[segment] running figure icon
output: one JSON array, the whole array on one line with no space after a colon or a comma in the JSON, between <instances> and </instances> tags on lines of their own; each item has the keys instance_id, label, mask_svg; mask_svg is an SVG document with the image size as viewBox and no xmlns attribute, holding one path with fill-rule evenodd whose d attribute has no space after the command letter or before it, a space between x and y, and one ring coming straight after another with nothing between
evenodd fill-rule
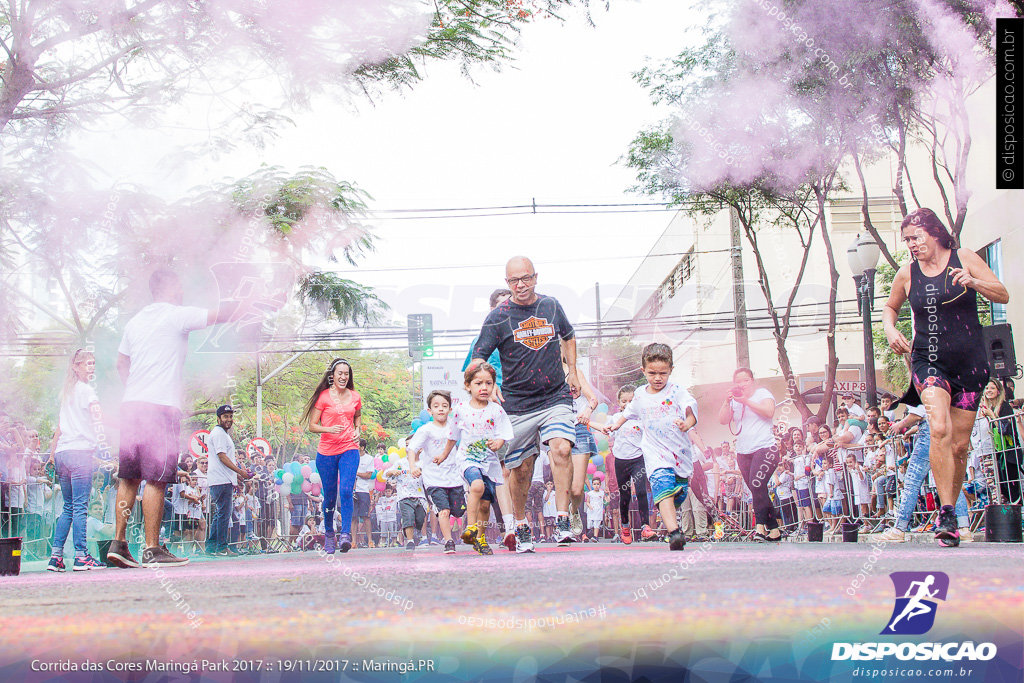
<instances>
[{"instance_id":1,"label":"running figure icon","mask_svg":"<svg viewBox=\"0 0 1024 683\"><path fill-rule=\"evenodd\" d=\"M908 621L916 616L932 613L933 607L929 604L922 601L926 598L933 598L940 592L938 588L934 591L928 590L935 582L935 575L929 574L924 581L912 581L904 597L909 599L903 610L888 626L888 630L895 631L895 624L905 617ZM917 594L911 594L917 586Z\"/></svg>"}]
</instances>

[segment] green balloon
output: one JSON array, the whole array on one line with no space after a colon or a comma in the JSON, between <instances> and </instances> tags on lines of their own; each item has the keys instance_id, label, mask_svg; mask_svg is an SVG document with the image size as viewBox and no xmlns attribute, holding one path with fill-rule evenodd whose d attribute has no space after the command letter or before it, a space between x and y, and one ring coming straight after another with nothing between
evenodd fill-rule
<instances>
[{"instance_id":1,"label":"green balloon","mask_svg":"<svg viewBox=\"0 0 1024 683\"><path fill-rule=\"evenodd\" d=\"M275 478L279 479L283 477L284 471L283 469L277 469L275 472Z\"/></svg>"},{"instance_id":2,"label":"green balloon","mask_svg":"<svg viewBox=\"0 0 1024 683\"><path fill-rule=\"evenodd\" d=\"M292 494L302 494L302 485L303 479L295 479L292 484L291 491Z\"/></svg>"}]
</instances>

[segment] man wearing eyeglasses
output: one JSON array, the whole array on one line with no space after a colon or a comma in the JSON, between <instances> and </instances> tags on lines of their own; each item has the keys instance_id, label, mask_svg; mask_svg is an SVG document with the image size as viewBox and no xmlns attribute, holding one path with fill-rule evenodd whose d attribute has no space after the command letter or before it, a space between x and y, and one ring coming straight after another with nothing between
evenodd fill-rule
<instances>
[{"instance_id":1,"label":"man wearing eyeglasses","mask_svg":"<svg viewBox=\"0 0 1024 683\"><path fill-rule=\"evenodd\" d=\"M506 264L506 281L512 294L509 300L499 305L487 316L473 352L474 361L486 359L497 348L503 370L502 387L495 393L513 424L514 436L509 442L504 465L510 472L509 483L516 528L516 551L521 553L534 551L532 533L526 519L526 503L540 444L547 445L555 485L557 514L556 540L563 545L572 541L568 513L570 480L572 475L570 453L575 440L575 415L572 402L582 392L576 370L576 347L575 332L558 301L552 297L535 294L537 274L531 261L523 256L515 256ZM568 366L567 374L562 367L563 356Z\"/></svg>"}]
</instances>

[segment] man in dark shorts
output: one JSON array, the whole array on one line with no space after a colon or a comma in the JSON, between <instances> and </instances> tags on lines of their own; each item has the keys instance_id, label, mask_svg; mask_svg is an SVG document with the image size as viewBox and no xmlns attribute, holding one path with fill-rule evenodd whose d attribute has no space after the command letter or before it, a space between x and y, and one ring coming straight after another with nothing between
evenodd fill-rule
<instances>
[{"instance_id":1,"label":"man in dark shorts","mask_svg":"<svg viewBox=\"0 0 1024 683\"><path fill-rule=\"evenodd\" d=\"M119 485L116 505L115 536L107 556L109 565L125 568L144 566L180 566L188 563L188 559L175 557L158 543L166 486L175 479L178 461L183 387L183 370L189 333L217 323L233 321L247 307L225 301L218 310L182 306L183 290L180 278L169 269L159 269L150 276L149 285L154 302L136 313L127 324L119 349L117 369L125 389L120 412L121 432L119 462ZM142 498L145 542L140 563L131 556L126 539L127 526L141 480L147 481Z\"/></svg>"},{"instance_id":2,"label":"man in dark shorts","mask_svg":"<svg viewBox=\"0 0 1024 683\"><path fill-rule=\"evenodd\" d=\"M537 274L530 259L517 255L506 264L506 281L513 295L488 314L473 352L474 360L486 360L496 348L499 352L503 371L503 385L496 395L513 423L514 437L509 443L504 465L510 472L509 483L516 529L516 552L533 552L534 548L531 529L526 519L526 504L540 444L547 444L557 499L556 540L563 545L572 541L568 513L572 468L570 453L575 440L575 413L571 402L582 392L576 371L576 343L574 330L557 299L535 293ZM562 368L563 356L569 369L567 374Z\"/></svg>"}]
</instances>

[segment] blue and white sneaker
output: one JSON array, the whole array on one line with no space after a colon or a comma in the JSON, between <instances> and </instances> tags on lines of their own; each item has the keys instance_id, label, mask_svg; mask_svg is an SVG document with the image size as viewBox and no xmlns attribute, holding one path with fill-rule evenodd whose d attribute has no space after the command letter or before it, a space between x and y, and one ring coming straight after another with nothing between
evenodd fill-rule
<instances>
[{"instance_id":1,"label":"blue and white sneaker","mask_svg":"<svg viewBox=\"0 0 1024 683\"><path fill-rule=\"evenodd\" d=\"M84 571L104 569L107 567L88 555L84 556L76 556L74 564L73 571Z\"/></svg>"},{"instance_id":2,"label":"blue and white sneaker","mask_svg":"<svg viewBox=\"0 0 1024 683\"><path fill-rule=\"evenodd\" d=\"M57 557L51 557L46 568L47 571L58 572L66 572L66 567L63 558Z\"/></svg>"}]
</instances>

